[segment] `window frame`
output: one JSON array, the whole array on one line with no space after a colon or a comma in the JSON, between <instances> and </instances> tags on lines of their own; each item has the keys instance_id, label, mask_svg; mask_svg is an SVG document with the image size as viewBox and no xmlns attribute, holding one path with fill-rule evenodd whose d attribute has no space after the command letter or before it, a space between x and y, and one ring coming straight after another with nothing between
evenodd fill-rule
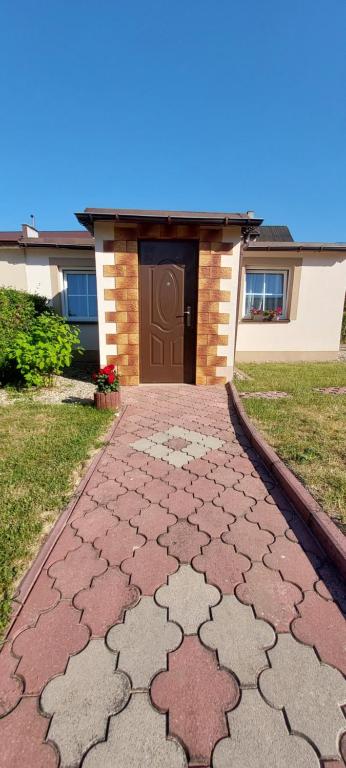
<instances>
[{"instance_id":1,"label":"window frame","mask_svg":"<svg viewBox=\"0 0 346 768\"><path fill-rule=\"evenodd\" d=\"M242 319L246 320L250 319L250 315L245 315L246 301L247 295L246 284L247 274L280 274L284 276L283 290L282 313L278 319L283 320L287 319L288 286L289 278L289 271L282 268L272 269L268 268L254 268L245 266L243 298L242 307Z\"/></svg>"},{"instance_id":2,"label":"window frame","mask_svg":"<svg viewBox=\"0 0 346 768\"><path fill-rule=\"evenodd\" d=\"M79 269L63 269L62 273L63 283L63 305L64 315L69 322L89 322L91 323L98 322L98 315L94 316L70 316L68 310L68 275L76 274L78 275L91 274L96 276L96 269L81 268ZM96 293L96 303L97 301L97 291Z\"/></svg>"}]
</instances>

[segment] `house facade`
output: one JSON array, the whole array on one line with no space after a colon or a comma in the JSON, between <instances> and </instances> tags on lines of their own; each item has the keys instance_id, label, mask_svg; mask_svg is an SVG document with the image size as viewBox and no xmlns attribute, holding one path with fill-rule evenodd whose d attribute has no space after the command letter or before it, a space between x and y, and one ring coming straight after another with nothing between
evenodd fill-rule
<instances>
[{"instance_id":1,"label":"house facade","mask_svg":"<svg viewBox=\"0 0 346 768\"><path fill-rule=\"evenodd\" d=\"M208 213L87 208L76 216L85 229L72 232L40 232L25 224L20 232L0 232L0 284L46 295L55 308L81 329L81 341L89 357L118 365L123 384L170 383L222 384L232 379L235 361L256 361L333 360L338 355L346 281L346 244L328 243L296 243L286 227L267 227L252 213Z\"/></svg>"}]
</instances>

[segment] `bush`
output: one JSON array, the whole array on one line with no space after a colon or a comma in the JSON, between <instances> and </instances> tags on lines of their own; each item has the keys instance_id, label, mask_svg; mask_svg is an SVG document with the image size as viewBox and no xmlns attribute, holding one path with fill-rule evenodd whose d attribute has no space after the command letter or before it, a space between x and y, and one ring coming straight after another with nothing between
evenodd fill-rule
<instances>
[{"instance_id":1,"label":"bush","mask_svg":"<svg viewBox=\"0 0 346 768\"><path fill-rule=\"evenodd\" d=\"M13 378L13 368L9 359L9 350L18 332L21 331L27 332L35 318L42 313L51 311L46 298L10 288L0 288L0 381L3 383Z\"/></svg>"},{"instance_id":2,"label":"bush","mask_svg":"<svg viewBox=\"0 0 346 768\"><path fill-rule=\"evenodd\" d=\"M343 316L342 322L341 337L341 342L342 344L346 344L346 311L344 311Z\"/></svg>"},{"instance_id":3,"label":"bush","mask_svg":"<svg viewBox=\"0 0 346 768\"><path fill-rule=\"evenodd\" d=\"M24 380L27 386L40 386L52 384L52 374L61 374L63 368L71 364L74 350L82 352L79 340L79 329L68 324L64 318L53 313L45 313L36 317L31 323L28 330L18 331L9 349L8 356L15 364L17 369Z\"/></svg>"}]
</instances>

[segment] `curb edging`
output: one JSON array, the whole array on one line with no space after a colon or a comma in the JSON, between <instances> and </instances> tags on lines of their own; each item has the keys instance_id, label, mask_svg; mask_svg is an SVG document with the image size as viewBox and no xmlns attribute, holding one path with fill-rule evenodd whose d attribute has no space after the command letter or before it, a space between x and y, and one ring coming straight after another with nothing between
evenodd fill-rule
<instances>
[{"instance_id":1,"label":"curb edging","mask_svg":"<svg viewBox=\"0 0 346 768\"><path fill-rule=\"evenodd\" d=\"M300 516L319 542L342 576L346 578L346 538L324 511L311 494L284 463L268 444L247 415L243 406L237 390L232 382L228 382L226 387L242 427L251 444L270 470L294 506Z\"/></svg>"},{"instance_id":2,"label":"curb edging","mask_svg":"<svg viewBox=\"0 0 346 768\"><path fill-rule=\"evenodd\" d=\"M97 452L91 461L86 472L83 476L74 492L72 497L66 508L60 514L47 536L34 560L29 568L22 577L12 602L12 611L10 621L2 639L0 643L0 651L7 639L18 617L46 562L59 538L67 524L80 498L88 484L93 474L118 428L128 407L125 405L117 419L115 425L113 423L103 438L103 445Z\"/></svg>"}]
</instances>

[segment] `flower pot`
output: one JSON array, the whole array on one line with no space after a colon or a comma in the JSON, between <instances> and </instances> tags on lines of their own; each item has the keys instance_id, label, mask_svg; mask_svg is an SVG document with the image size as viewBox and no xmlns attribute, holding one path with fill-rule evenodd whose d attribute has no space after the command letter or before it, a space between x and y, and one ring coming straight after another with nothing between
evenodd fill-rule
<instances>
[{"instance_id":1,"label":"flower pot","mask_svg":"<svg viewBox=\"0 0 346 768\"><path fill-rule=\"evenodd\" d=\"M264 316L263 313L261 314L251 315L251 320L255 322L262 322L264 320Z\"/></svg>"},{"instance_id":2,"label":"flower pot","mask_svg":"<svg viewBox=\"0 0 346 768\"><path fill-rule=\"evenodd\" d=\"M97 409L110 409L115 410L119 409L120 405L120 391L115 391L106 393L100 392L94 392L94 404Z\"/></svg>"}]
</instances>

